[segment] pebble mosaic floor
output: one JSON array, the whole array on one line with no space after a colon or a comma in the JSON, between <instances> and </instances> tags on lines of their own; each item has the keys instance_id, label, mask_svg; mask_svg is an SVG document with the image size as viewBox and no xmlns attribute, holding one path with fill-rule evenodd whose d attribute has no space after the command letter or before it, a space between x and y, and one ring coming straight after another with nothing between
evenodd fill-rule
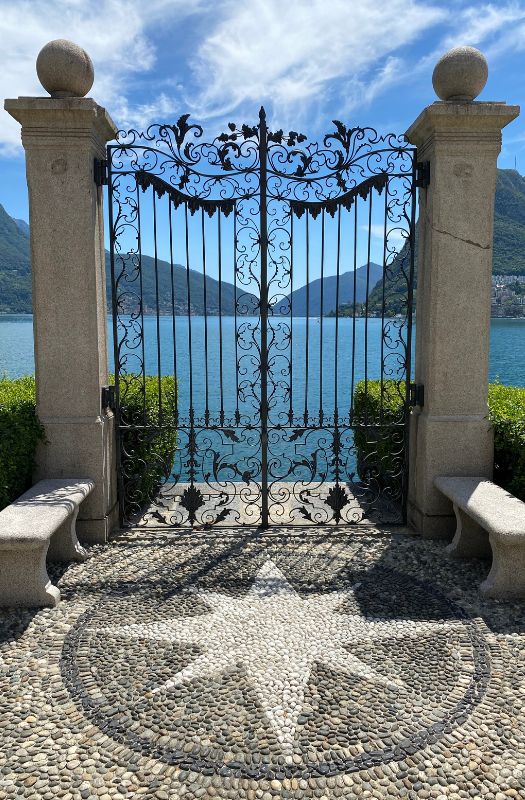
<instances>
[{"instance_id":1,"label":"pebble mosaic floor","mask_svg":"<svg viewBox=\"0 0 525 800\"><path fill-rule=\"evenodd\" d=\"M442 542L424 542L406 532L349 528L199 533L138 531L118 535L109 546L92 548L86 563L50 569L62 592L62 601L56 609L0 611L0 798L87 800L235 798L270 800L277 798L486 798L490 800L525 797L525 604L481 600L476 589L487 571L487 563L449 561Z\"/></svg>"}]
</instances>

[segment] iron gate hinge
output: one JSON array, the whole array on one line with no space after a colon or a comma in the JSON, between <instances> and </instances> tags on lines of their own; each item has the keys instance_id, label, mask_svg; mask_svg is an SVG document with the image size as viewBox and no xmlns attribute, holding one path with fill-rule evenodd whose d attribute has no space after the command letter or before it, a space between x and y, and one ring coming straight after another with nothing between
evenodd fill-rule
<instances>
[{"instance_id":1,"label":"iron gate hinge","mask_svg":"<svg viewBox=\"0 0 525 800\"><path fill-rule=\"evenodd\" d=\"M94 181L97 186L103 186L108 184L108 165L107 160L103 159L94 159Z\"/></svg>"},{"instance_id":2,"label":"iron gate hinge","mask_svg":"<svg viewBox=\"0 0 525 800\"><path fill-rule=\"evenodd\" d=\"M423 407L424 403L424 385L420 384L411 383L409 387L409 402L411 406L418 406Z\"/></svg>"},{"instance_id":3,"label":"iron gate hinge","mask_svg":"<svg viewBox=\"0 0 525 800\"><path fill-rule=\"evenodd\" d=\"M430 181L430 161L425 161L423 162L417 162L416 167L416 186L420 188L428 188Z\"/></svg>"},{"instance_id":4,"label":"iron gate hinge","mask_svg":"<svg viewBox=\"0 0 525 800\"><path fill-rule=\"evenodd\" d=\"M111 411L115 411L116 405L116 401L115 386L111 385L102 387L101 397L101 401L102 409L104 410L109 408Z\"/></svg>"}]
</instances>

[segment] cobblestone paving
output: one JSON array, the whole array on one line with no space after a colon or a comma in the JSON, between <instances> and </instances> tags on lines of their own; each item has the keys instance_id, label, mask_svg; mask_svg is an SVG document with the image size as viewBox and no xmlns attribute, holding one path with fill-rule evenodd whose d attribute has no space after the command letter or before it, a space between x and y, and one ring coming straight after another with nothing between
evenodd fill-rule
<instances>
[{"instance_id":1,"label":"cobblestone paving","mask_svg":"<svg viewBox=\"0 0 525 800\"><path fill-rule=\"evenodd\" d=\"M476 589L488 569L485 563L448 561L441 542L424 542L406 532L351 530L287 530L157 534L147 531L119 535L109 546L92 548L88 561L54 573L64 601L54 610L0 612L0 798L126 799L143 797L170 800L177 798L392 798L525 798L525 605L481 600Z\"/></svg>"}]
</instances>

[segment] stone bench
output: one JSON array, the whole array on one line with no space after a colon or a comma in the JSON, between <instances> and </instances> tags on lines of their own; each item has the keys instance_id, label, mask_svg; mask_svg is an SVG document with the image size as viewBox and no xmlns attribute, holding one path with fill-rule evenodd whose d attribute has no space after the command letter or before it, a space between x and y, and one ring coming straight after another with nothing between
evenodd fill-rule
<instances>
[{"instance_id":1,"label":"stone bench","mask_svg":"<svg viewBox=\"0 0 525 800\"><path fill-rule=\"evenodd\" d=\"M435 487L452 501L457 523L455 535L447 550L451 556L460 558L479 557L490 557L492 551L492 564L489 574L479 588L483 595L496 598L525 598L525 503L484 477L442 477L435 478Z\"/></svg>"},{"instance_id":2,"label":"stone bench","mask_svg":"<svg viewBox=\"0 0 525 800\"><path fill-rule=\"evenodd\" d=\"M89 479L77 479L67 478L42 480L21 496L16 501L0 512L0 606L54 606L60 601L60 590L50 582L46 567L46 555L52 560L68 562L72 560L81 561L87 557L76 536L76 521L80 504L94 488L94 482Z\"/></svg>"}]
</instances>

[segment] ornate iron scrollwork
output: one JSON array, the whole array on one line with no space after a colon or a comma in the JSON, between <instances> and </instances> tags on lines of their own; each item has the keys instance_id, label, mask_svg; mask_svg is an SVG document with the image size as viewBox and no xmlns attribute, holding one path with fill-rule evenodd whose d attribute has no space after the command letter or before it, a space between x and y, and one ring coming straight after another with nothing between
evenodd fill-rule
<instances>
[{"instance_id":1,"label":"ornate iron scrollwork","mask_svg":"<svg viewBox=\"0 0 525 800\"><path fill-rule=\"evenodd\" d=\"M403 521L406 494L407 442L415 222L416 154L404 138L367 128L350 128L338 121L321 142L310 142L301 132L268 131L263 108L257 125L230 125L212 141L204 142L203 128L182 115L174 125L154 124L145 131L122 131L108 150L114 353L117 389L120 493L123 521L128 524L209 526L219 524L353 524L364 519ZM331 323L324 317L323 288L331 275L339 293L344 269L353 274L354 288L347 324L340 293ZM379 400L374 419L357 415L352 398L359 378L379 381ZM381 291L372 317L372 251L380 253ZM167 370L176 377L178 391L168 404L161 381ZM307 306L303 323L297 315L298 273L305 284ZM365 301L356 301L358 255L364 263ZM373 327L377 356L374 373L367 373ZM147 375L158 382L157 400L147 400ZM328 396L323 381L328 360L333 388ZM316 279L321 293L316 312L312 304ZM358 237L364 227L366 248L359 250ZM139 413L129 409L139 396ZM340 344L343 324L347 343ZM176 444L166 436L176 431ZM320 274L313 274L314 256ZM359 334L365 351L359 353Z\"/></svg>"}]
</instances>

